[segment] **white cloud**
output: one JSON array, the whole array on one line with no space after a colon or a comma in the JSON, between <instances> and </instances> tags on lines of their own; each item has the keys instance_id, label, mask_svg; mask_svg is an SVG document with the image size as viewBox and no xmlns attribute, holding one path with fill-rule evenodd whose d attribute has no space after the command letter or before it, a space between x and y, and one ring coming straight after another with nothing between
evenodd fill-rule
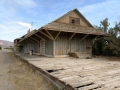
<instances>
[{"instance_id":1,"label":"white cloud","mask_svg":"<svg viewBox=\"0 0 120 90\"><path fill-rule=\"evenodd\" d=\"M19 23L19 25L27 27L28 29L32 29L32 31L35 27L34 28L33 24L26 23L22 22L17 22L18 25Z\"/></svg>"},{"instance_id":2,"label":"white cloud","mask_svg":"<svg viewBox=\"0 0 120 90\"><path fill-rule=\"evenodd\" d=\"M22 22L17 22L17 24L27 27L31 27L31 24L26 23Z\"/></svg>"},{"instance_id":3,"label":"white cloud","mask_svg":"<svg viewBox=\"0 0 120 90\"><path fill-rule=\"evenodd\" d=\"M95 24L99 25L97 24L101 22L100 21L106 18L108 18L110 23L113 24L114 24L115 20L119 19L117 18L120 17L120 12L119 14L120 10L119 8L120 2L119 0L106 0L106 1L99 3L93 4L86 6L82 7L84 8L79 8L82 13L88 18L91 23L92 21L92 24L97 25Z\"/></svg>"},{"instance_id":4,"label":"white cloud","mask_svg":"<svg viewBox=\"0 0 120 90\"><path fill-rule=\"evenodd\" d=\"M8 5L10 6L17 7L15 6L19 7L18 6L22 8L24 7L28 8L32 8L37 6L37 4L33 1L35 0L12 0L11 2L7 2Z\"/></svg>"},{"instance_id":5,"label":"white cloud","mask_svg":"<svg viewBox=\"0 0 120 90\"><path fill-rule=\"evenodd\" d=\"M0 23L0 28L6 30L4 29L9 29L7 27L1 24Z\"/></svg>"}]
</instances>

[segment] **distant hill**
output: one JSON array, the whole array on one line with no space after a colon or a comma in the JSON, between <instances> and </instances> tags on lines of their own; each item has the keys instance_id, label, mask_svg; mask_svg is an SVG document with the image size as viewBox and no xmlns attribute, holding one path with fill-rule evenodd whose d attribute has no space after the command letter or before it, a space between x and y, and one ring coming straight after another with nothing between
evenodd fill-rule
<instances>
[{"instance_id":1,"label":"distant hill","mask_svg":"<svg viewBox=\"0 0 120 90\"><path fill-rule=\"evenodd\" d=\"M0 40L0 44L3 48L7 48L8 47L13 46L13 42L12 42L5 40Z\"/></svg>"}]
</instances>

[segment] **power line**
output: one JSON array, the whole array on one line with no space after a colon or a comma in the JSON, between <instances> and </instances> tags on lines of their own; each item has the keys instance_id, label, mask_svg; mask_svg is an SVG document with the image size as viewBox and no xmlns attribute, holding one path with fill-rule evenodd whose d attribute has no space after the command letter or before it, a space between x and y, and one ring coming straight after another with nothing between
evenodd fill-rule
<instances>
[{"instance_id":1,"label":"power line","mask_svg":"<svg viewBox=\"0 0 120 90\"><path fill-rule=\"evenodd\" d=\"M23 30L24 29L29 27L30 26L32 25L30 25L28 26L26 27L21 29L14 32L5 34L1 34L0 36L4 36L7 35L18 32Z\"/></svg>"},{"instance_id":2,"label":"power line","mask_svg":"<svg viewBox=\"0 0 120 90\"><path fill-rule=\"evenodd\" d=\"M33 30L33 24L36 23L42 23L40 22L31 22L31 30Z\"/></svg>"},{"instance_id":3,"label":"power line","mask_svg":"<svg viewBox=\"0 0 120 90\"><path fill-rule=\"evenodd\" d=\"M30 26L31 26L31 31L33 28L33 23L41 23L39 22L31 22L31 25L28 25L27 27L21 29L11 33L3 34L0 35L1 36L9 35L23 30L24 29L29 27Z\"/></svg>"}]
</instances>

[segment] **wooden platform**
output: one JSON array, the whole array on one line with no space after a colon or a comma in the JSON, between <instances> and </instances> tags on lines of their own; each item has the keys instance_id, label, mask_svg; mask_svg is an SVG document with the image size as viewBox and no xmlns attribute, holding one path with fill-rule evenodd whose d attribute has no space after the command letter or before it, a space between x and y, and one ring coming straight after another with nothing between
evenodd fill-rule
<instances>
[{"instance_id":1,"label":"wooden platform","mask_svg":"<svg viewBox=\"0 0 120 90\"><path fill-rule=\"evenodd\" d=\"M66 58L51 58L36 56L29 56L31 55L17 53L17 55L26 60L31 64L41 69L50 75L65 83L67 85L69 85L75 89L70 89L73 90L120 90L120 61L111 61L104 58L98 58L88 59L84 59Z\"/></svg>"}]
</instances>

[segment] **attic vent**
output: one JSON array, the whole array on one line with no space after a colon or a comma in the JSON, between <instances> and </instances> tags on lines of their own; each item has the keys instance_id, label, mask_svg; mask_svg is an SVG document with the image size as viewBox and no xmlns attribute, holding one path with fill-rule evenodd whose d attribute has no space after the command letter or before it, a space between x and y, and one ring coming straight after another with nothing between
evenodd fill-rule
<instances>
[{"instance_id":1,"label":"attic vent","mask_svg":"<svg viewBox=\"0 0 120 90\"><path fill-rule=\"evenodd\" d=\"M69 17L69 22L73 24L80 24L80 18L73 17Z\"/></svg>"}]
</instances>

